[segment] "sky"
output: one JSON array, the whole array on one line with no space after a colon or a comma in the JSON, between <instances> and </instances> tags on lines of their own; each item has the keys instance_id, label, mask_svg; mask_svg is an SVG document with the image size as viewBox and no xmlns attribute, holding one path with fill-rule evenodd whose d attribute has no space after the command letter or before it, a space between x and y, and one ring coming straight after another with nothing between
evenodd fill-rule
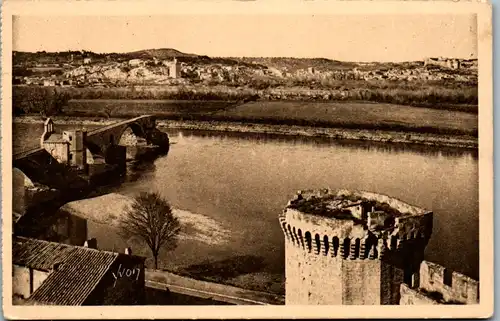
<instances>
[{"instance_id":1,"label":"sky","mask_svg":"<svg viewBox=\"0 0 500 321\"><path fill-rule=\"evenodd\" d=\"M236 56L259 57L290 57L309 58L320 57L345 61L404 61L421 60L427 57L477 58L477 24L475 15L399 14L395 15L242 15L209 15L118 16L15 16L13 20L13 51L49 51L86 50L103 53L112 52L126 52L145 49L172 48L188 53L221 57Z\"/></svg>"}]
</instances>

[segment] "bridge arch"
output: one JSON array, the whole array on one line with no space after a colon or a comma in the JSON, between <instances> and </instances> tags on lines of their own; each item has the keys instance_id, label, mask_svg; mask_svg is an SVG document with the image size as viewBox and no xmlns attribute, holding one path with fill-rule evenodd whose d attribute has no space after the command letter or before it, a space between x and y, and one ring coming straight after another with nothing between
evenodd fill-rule
<instances>
[{"instance_id":1,"label":"bridge arch","mask_svg":"<svg viewBox=\"0 0 500 321\"><path fill-rule=\"evenodd\" d=\"M26 173L21 170L21 169L14 166L12 170L12 174L13 184L14 189L21 186L24 188L25 187L33 187L35 186L33 182Z\"/></svg>"},{"instance_id":2,"label":"bridge arch","mask_svg":"<svg viewBox=\"0 0 500 321\"><path fill-rule=\"evenodd\" d=\"M145 131L142 125L137 122L133 122L126 125L118 132L114 138L114 143L117 145L126 145L127 141L126 140L128 136L129 138L131 133L132 134L137 138L142 138L146 140L147 140L147 136Z\"/></svg>"},{"instance_id":3,"label":"bridge arch","mask_svg":"<svg viewBox=\"0 0 500 321\"><path fill-rule=\"evenodd\" d=\"M24 213L26 208L25 196L26 194L26 188L35 187L32 181L20 168L13 167L12 172L12 179L13 183L12 187L13 199L12 208L14 213Z\"/></svg>"}]
</instances>

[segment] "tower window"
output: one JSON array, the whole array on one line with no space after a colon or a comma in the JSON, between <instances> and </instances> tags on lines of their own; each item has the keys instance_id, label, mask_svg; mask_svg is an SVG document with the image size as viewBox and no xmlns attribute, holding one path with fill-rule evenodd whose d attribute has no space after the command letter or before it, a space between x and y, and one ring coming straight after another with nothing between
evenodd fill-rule
<instances>
[{"instance_id":1,"label":"tower window","mask_svg":"<svg viewBox=\"0 0 500 321\"><path fill-rule=\"evenodd\" d=\"M312 239L311 234L308 230L305 234L306 242L308 251L311 251L312 249Z\"/></svg>"},{"instance_id":2,"label":"tower window","mask_svg":"<svg viewBox=\"0 0 500 321\"><path fill-rule=\"evenodd\" d=\"M69 155L69 160L72 160L73 159L73 155L71 152Z\"/></svg>"}]
</instances>

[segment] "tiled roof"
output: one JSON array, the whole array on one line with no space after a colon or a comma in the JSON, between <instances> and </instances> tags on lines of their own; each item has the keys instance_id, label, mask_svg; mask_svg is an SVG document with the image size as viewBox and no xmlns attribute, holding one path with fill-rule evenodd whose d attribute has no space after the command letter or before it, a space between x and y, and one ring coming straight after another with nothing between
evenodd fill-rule
<instances>
[{"instance_id":1,"label":"tiled roof","mask_svg":"<svg viewBox=\"0 0 500 321\"><path fill-rule=\"evenodd\" d=\"M119 255L118 253L104 251L88 248L20 237L16 237L13 241L13 264L30 267L36 269L50 271L56 263L59 265L27 300L28 304L78 305L82 305Z\"/></svg>"}]
</instances>

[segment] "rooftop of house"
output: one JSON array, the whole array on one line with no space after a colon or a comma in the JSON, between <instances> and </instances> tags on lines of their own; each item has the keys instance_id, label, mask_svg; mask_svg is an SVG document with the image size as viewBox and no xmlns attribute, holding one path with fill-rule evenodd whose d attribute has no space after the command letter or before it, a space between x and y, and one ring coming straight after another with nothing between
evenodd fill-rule
<instances>
[{"instance_id":1,"label":"rooftop of house","mask_svg":"<svg viewBox=\"0 0 500 321\"><path fill-rule=\"evenodd\" d=\"M63 138L63 135L58 133L51 133L49 137L43 141L45 142L43 143L65 143L69 144L69 142Z\"/></svg>"},{"instance_id":2,"label":"rooftop of house","mask_svg":"<svg viewBox=\"0 0 500 321\"><path fill-rule=\"evenodd\" d=\"M82 246L75 246L16 236L13 240L13 264L42 271L49 272L49 276L34 292L26 301L26 304L35 305L39 304L50 305L82 305L87 298L108 271L111 266L119 256L126 257L132 260L145 260L142 257L95 249Z\"/></svg>"},{"instance_id":3,"label":"rooftop of house","mask_svg":"<svg viewBox=\"0 0 500 321\"><path fill-rule=\"evenodd\" d=\"M364 211L375 212L383 212L395 218L397 217L411 215L422 215L428 212L420 208L410 205L398 200L384 195L367 192L342 190L335 192L327 189L317 190L300 191L296 195L294 199L290 201L287 208L294 209L302 213L315 215L342 220L352 220L356 223L365 223L360 218L353 215L353 207L360 206Z\"/></svg>"}]
</instances>

